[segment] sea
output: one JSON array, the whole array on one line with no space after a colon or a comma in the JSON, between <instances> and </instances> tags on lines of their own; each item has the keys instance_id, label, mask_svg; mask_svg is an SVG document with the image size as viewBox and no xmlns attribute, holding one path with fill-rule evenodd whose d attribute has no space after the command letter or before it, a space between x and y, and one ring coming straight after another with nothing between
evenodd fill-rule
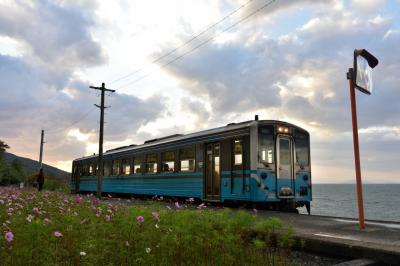
<instances>
[{"instance_id":1,"label":"sea","mask_svg":"<svg viewBox=\"0 0 400 266\"><path fill-rule=\"evenodd\" d=\"M358 218L357 196L355 184L313 184L313 199L311 205L311 214L316 215L320 215L351 218ZM400 222L400 184L363 184L364 215L366 220L370 220L391 221ZM300 213L307 213L305 207L299 209Z\"/></svg>"}]
</instances>

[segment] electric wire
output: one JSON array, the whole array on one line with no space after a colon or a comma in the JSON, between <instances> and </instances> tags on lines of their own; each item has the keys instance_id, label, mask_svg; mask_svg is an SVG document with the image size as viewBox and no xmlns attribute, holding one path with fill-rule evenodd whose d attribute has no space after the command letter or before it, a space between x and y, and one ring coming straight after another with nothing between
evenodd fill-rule
<instances>
[{"instance_id":1,"label":"electric wire","mask_svg":"<svg viewBox=\"0 0 400 266\"><path fill-rule=\"evenodd\" d=\"M250 0L231 12L218 21L207 27L197 34L193 36L182 44L173 49L161 56L151 61L151 64L154 64L174 53L178 50L192 42L208 31L220 24L245 7L254 0ZM136 74L144 70L145 68L146 67L142 67L138 69L121 77L111 81L107 84L112 84L116 82L120 81Z\"/></svg>"},{"instance_id":2,"label":"electric wire","mask_svg":"<svg viewBox=\"0 0 400 266\"><path fill-rule=\"evenodd\" d=\"M77 124L86 118L90 114L95 110L97 109L93 108L84 114L78 119L66 127L60 128L61 129L51 130L51 129L46 131L46 133L48 133L53 134L58 133L70 128L75 125Z\"/></svg>"},{"instance_id":3,"label":"electric wire","mask_svg":"<svg viewBox=\"0 0 400 266\"><path fill-rule=\"evenodd\" d=\"M246 16L231 25L215 35L197 45L190 50L175 58L170 61L163 64L159 66L159 68L163 68L181 59L185 56L189 54L203 46L222 34L223 33L231 29L239 24L244 21L248 19L254 15L270 5L277 0L271 0ZM115 89L120 91L125 88L129 85L132 85L151 75L154 71L151 72L141 77L127 83Z\"/></svg>"},{"instance_id":4,"label":"electric wire","mask_svg":"<svg viewBox=\"0 0 400 266\"><path fill-rule=\"evenodd\" d=\"M188 51L165 63L160 66L161 69L181 59L196 50L208 43L225 32L231 29L246 20L253 16L277 0L272 0L261 6L238 21L229 26L220 32L209 38L197 45ZM217 22L208 27L181 45L175 48L169 52L155 59L152 63L156 63L183 47L187 45L191 42L228 18L249 4L254 0L250 0L244 4L227 15ZM78 119L66 127L54 130L47 130L46 133L55 134L63 131L72 127L80 122L92 113L96 108L92 108ZM126 87L126 86L134 84L147 77L153 73L153 71L139 78L120 86L117 90L120 90ZM143 70L145 68L142 68L122 77L111 82L110 83L119 81L128 77Z\"/></svg>"}]
</instances>

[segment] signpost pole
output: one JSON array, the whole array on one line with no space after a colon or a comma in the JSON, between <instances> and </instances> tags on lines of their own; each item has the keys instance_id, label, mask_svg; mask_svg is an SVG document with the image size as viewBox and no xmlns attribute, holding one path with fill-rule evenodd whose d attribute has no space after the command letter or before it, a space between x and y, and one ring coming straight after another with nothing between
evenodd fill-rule
<instances>
[{"instance_id":1,"label":"signpost pole","mask_svg":"<svg viewBox=\"0 0 400 266\"><path fill-rule=\"evenodd\" d=\"M360 229L365 229L364 219L363 196L362 190L361 169L360 165L359 146L358 133L357 114L356 107L355 86L353 68L349 68L348 76L350 92L351 105L352 119L353 134L354 154L355 158L356 178L356 184L358 203L358 209L359 225Z\"/></svg>"}]
</instances>

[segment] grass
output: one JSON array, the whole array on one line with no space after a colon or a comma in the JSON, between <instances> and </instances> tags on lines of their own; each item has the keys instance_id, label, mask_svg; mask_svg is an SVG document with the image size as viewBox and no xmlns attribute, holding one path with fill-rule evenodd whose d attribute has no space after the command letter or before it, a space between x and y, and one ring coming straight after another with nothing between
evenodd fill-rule
<instances>
[{"instance_id":1,"label":"grass","mask_svg":"<svg viewBox=\"0 0 400 266\"><path fill-rule=\"evenodd\" d=\"M22 190L10 187L0 187L0 225L2 233L0 237L0 265L291 265L287 255L292 244L291 229L286 227L279 219L258 220L255 213L248 211L213 210L196 206L187 202L181 205L172 203L167 207L163 204L154 203L146 204L135 204L134 200L126 200L99 201L91 196L71 195L67 193L46 191L40 193L33 190ZM14 237L10 241L10 231Z\"/></svg>"}]
</instances>

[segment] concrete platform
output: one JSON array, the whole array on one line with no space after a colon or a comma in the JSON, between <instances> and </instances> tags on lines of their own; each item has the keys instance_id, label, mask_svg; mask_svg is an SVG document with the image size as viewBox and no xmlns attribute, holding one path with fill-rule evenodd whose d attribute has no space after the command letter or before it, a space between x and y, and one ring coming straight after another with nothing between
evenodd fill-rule
<instances>
[{"instance_id":1,"label":"concrete platform","mask_svg":"<svg viewBox=\"0 0 400 266\"><path fill-rule=\"evenodd\" d=\"M363 230L359 230L358 221L354 219L329 217L325 216L304 215L300 214L269 211L258 211L258 217L277 217L286 222L292 225L295 231L295 238L305 240L305 244L303 250L333 256L341 256L345 258L363 258L372 260L378 262L383 262L392 265L400 265L400 223L393 222L373 221L366 220L366 228Z\"/></svg>"}]
</instances>

